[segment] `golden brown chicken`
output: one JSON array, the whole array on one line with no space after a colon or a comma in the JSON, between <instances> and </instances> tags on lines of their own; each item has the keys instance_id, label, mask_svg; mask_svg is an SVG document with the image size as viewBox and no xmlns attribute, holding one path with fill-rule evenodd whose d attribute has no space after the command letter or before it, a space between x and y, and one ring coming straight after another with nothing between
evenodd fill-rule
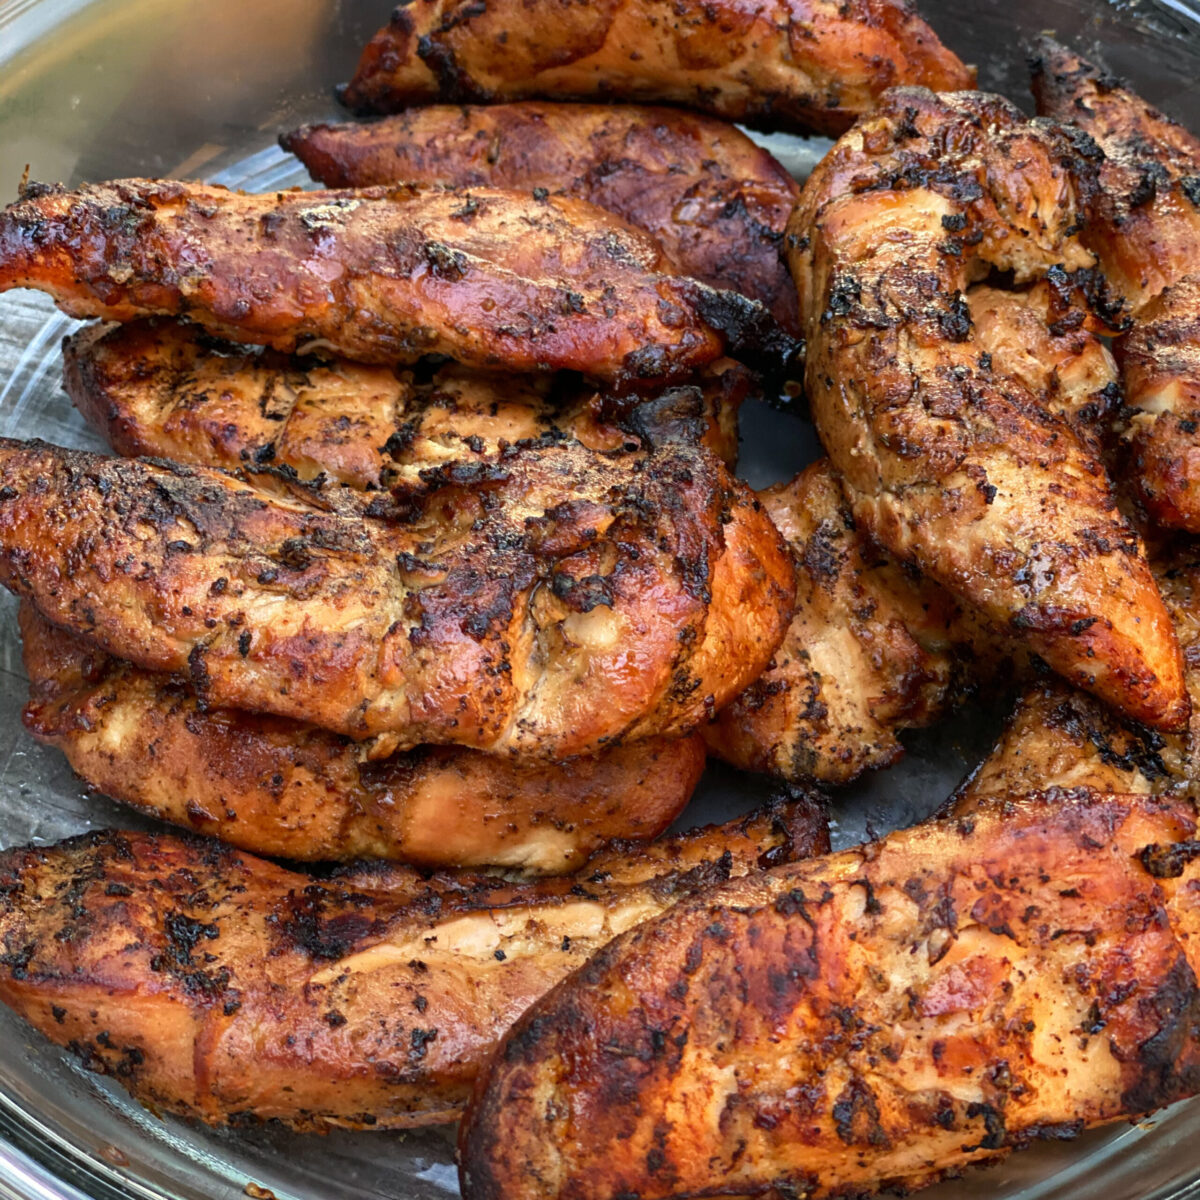
<instances>
[{"instance_id":1,"label":"golden brown chicken","mask_svg":"<svg viewBox=\"0 0 1200 1200\"><path fill-rule=\"evenodd\" d=\"M744 398L757 389L753 374L730 360L719 360L692 384L676 387L650 399L620 400L562 376L508 376L449 364L424 371L401 371L312 356L285 356L214 341L194 327L166 321L138 321L125 325L88 327L64 341L64 387L82 413L122 456L149 455L222 468L269 464L290 467L305 481L322 476L362 489L420 485L420 471L452 462L482 462L525 439L573 437L595 450L639 449L678 440L706 446L732 467L737 458L737 411Z\"/></svg>"},{"instance_id":2,"label":"golden brown chicken","mask_svg":"<svg viewBox=\"0 0 1200 1200\"><path fill-rule=\"evenodd\" d=\"M828 844L823 821L811 806L801 802L645 847L613 847L576 876L512 884L487 876L422 875L391 866L319 882L209 841L102 832L49 848L8 850L0 858L0 997L58 1044L68 1046L91 1069L111 1075L152 1106L220 1126L269 1119L297 1129L392 1128L455 1120L496 1040L525 1007L617 933L691 895L702 885L740 875L764 861L783 861L821 851Z\"/></svg>"},{"instance_id":3,"label":"golden brown chicken","mask_svg":"<svg viewBox=\"0 0 1200 1200\"><path fill-rule=\"evenodd\" d=\"M1018 285L1055 273L1065 279L1093 263L1075 234L1082 212L1067 168L1072 146L1049 129L1026 122L1007 101L971 92L939 96L917 89L896 89L829 154L810 179L789 228L790 253L808 345L806 384L819 430L833 464L843 475L855 523L890 552L943 585L1070 680L1138 720L1162 728L1180 728L1189 713L1178 646L1135 532L1117 510L1106 470L1065 418L982 348L973 335L966 288L988 269L1011 271Z\"/></svg>"},{"instance_id":4,"label":"golden brown chicken","mask_svg":"<svg viewBox=\"0 0 1200 1200\"><path fill-rule=\"evenodd\" d=\"M654 236L681 271L715 287L734 290L762 302L790 332L798 331L796 292L780 250L784 231L800 187L773 157L730 124L678 110L621 105L558 104L535 101L495 106L425 106L373 123L311 125L281 136L281 145L299 157L314 178L331 187L358 187L409 182L467 187L491 186L577 196L610 211Z\"/></svg>"},{"instance_id":5,"label":"golden brown chicken","mask_svg":"<svg viewBox=\"0 0 1200 1200\"><path fill-rule=\"evenodd\" d=\"M29 184L18 201L0 213L0 291L25 286L47 291L68 314L125 321L151 315L184 316L222 336L290 351L315 343L359 362L395 364L438 352L468 365L517 371L575 370L619 387L638 388L673 382L720 357L727 345L780 367L796 347L764 309L744 297L676 276L654 239L582 200L488 189L387 188L247 195L204 184L128 180L87 186L77 191Z\"/></svg>"},{"instance_id":6,"label":"golden brown chicken","mask_svg":"<svg viewBox=\"0 0 1200 1200\"><path fill-rule=\"evenodd\" d=\"M204 703L293 717L359 739L382 734L373 757L425 743L455 744L545 761L592 753L619 742L686 733L747 685L765 667L785 630L794 588L787 550L751 493L706 452L674 446L648 454L606 456L573 443L513 448L491 463L454 465L429 472L426 493L397 502L298 486L288 499L221 472L149 460L106 459L34 443L0 442L0 580L54 622L113 654L150 669L186 673Z\"/></svg>"},{"instance_id":7,"label":"golden brown chicken","mask_svg":"<svg viewBox=\"0 0 1200 1200\"><path fill-rule=\"evenodd\" d=\"M829 0L774 0L749 6L734 0L604 0L567 6L540 0L416 0L399 6L366 49L342 100L359 111L392 111L437 98L481 103L540 96L562 99L596 98L677 103L757 127L842 132L890 85L909 83L945 90L973 87L975 73L943 46L928 25L903 0L853 0L839 5Z\"/></svg>"},{"instance_id":8,"label":"golden brown chicken","mask_svg":"<svg viewBox=\"0 0 1200 1200\"><path fill-rule=\"evenodd\" d=\"M1071 1138L1092 1125L1148 1112L1200 1090L1200 910L1195 842L1195 815L1189 804L1117 796L985 804L970 820L930 823L842 853L751 875L701 893L622 936L530 1008L505 1037L476 1090L459 1138L464 1200L603 1200L632 1195L651 1200L703 1195L804 1195L812 1200L918 1187L1041 1138Z\"/></svg>"},{"instance_id":9,"label":"golden brown chicken","mask_svg":"<svg viewBox=\"0 0 1200 1200\"><path fill-rule=\"evenodd\" d=\"M1146 103L1112 76L1049 38L1040 39L1033 65L1038 111L1083 129L1097 144L1099 186L1092 192L1085 241L1098 255L1107 278L1122 292L1134 323L1132 331L1118 341L1127 410L1124 427L1137 495L1157 523L1200 533L1200 139Z\"/></svg>"},{"instance_id":10,"label":"golden brown chicken","mask_svg":"<svg viewBox=\"0 0 1200 1200\"><path fill-rule=\"evenodd\" d=\"M303 861L342 861L358 858L400 860L428 868L501 866L536 873L562 873L579 868L587 856L612 839L646 839L660 835L684 808L702 774L706 753L700 736L652 739L556 764L530 764L453 747L424 747L371 762L360 746L343 737L292 720L203 706L185 680L122 663L51 625L23 604L19 616L31 695L23 715L26 728L40 741L62 750L74 770L98 791L186 829L215 836L248 851Z\"/></svg>"}]
</instances>

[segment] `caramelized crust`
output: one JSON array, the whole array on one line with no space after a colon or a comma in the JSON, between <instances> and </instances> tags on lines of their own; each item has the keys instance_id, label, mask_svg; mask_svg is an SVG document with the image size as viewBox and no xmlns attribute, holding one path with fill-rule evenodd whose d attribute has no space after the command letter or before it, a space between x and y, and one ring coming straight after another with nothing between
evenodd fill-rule
<instances>
[{"instance_id":1,"label":"caramelized crust","mask_svg":"<svg viewBox=\"0 0 1200 1200\"><path fill-rule=\"evenodd\" d=\"M0 958L0 997L58 1044L70 1047L91 1069L112 1075L152 1107L221 1126L268 1119L296 1129L393 1128L455 1120L477 1072L503 1031L534 1000L616 934L711 883L744 873L760 864L819 852L828 845L823 823L809 805L797 804L670 840L649 849L618 845L572 877L514 884L480 875L422 875L393 866L318 882L212 842L138 834L99 833L48 848L6 851L0 858L0 940L17 950Z\"/></svg>"},{"instance_id":2,"label":"caramelized crust","mask_svg":"<svg viewBox=\"0 0 1200 1200\"><path fill-rule=\"evenodd\" d=\"M746 4L736 0L599 0L568 6L541 0L416 0L399 6L367 47L342 99L354 109L390 112L435 99L486 103L537 96L564 99L598 98L676 103L758 127L834 133L844 131L889 85L911 83L943 90L972 87L975 73L944 47L910 5L897 0L796 0Z\"/></svg>"},{"instance_id":3,"label":"caramelized crust","mask_svg":"<svg viewBox=\"0 0 1200 1200\"><path fill-rule=\"evenodd\" d=\"M794 586L787 550L751 493L706 452L674 447L644 455L604 456L576 444L511 449L492 463L432 470L424 495L369 506L350 492L279 496L221 472L156 461L107 459L32 443L0 442L0 580L54 623L141 667L187 674L205 704L290 716L357 739L387 734L374 756L424 743L454 744L546 761L593 753L610 744L685 733L759 675L784 634Z\"/></svg>"},{"instance_id":4,"label":"caramelized crust","mask_svg":"<svg viewBox=\"0 0 1200 1200\"><path fill-rule=\"evenodd\" d=\"M495 458L503 444L543 438L574 438L595 450L637 449L678 441L704 445L732 466L737 457L737 411L745 396L756 389L755 376L732 360L719 360L694 383L671 389L652 399L617 399L560 376L510 376L448 364L422 373L305 356L284 356L213 341L196 328L171 322L141 321L119 326L89 326L64 341L64 387L84 416L122 456L150 455L223 468L271 464L289 467L304 481L323 476L360 489L420 485L420 471L454 462L483 462Z\"/></svg>"},{"instance_id":5,"label":"caramelized crust","mask_svg":"<svg viewBox=\"0 0 1200 1200\"><path fill-rule=\"evenodd\" d=\"M287 719L202 706L185 681L113 659L70 634L55 629L23 603L19 616L31 696L23 714L25 726L38 741L58 748L92 788L195 833L214 835L244 850L302 861L340 861L362 858L399 860L430 868L500 866L543 874L577 870L588 855L611 840L657 837L683 810L703 771L706 750L700 737L653 739L558 764L522 764L506 758L452 747L425 747L368 762L362 747L338 735Z\"/></svg>"},{"instance_id":6,"label":"caramelized crust","mask_svg":"<svg viewBox=\"0 0 1200 1200\"><path fill-rule=\"evenodd\" d=\"M968 821L933 822L836 855L757 873L702 893L617 939L527 1011L506 1036L477 1087L459 1136L461 1181L465 1200L599 1199L632 1194L648 1200L707 1195L804 1195L816 1200L919 1187L1040 1138L1071 1138L1092 1125L1148 1112L1200 1090L1200 931L1195 844L1192 807L1137 796L990 804Z\"/></svg>"},{"instance_id":7,"label":"caramelized crust","mask_svg":"<svg viewBox=\"0 0 1200 1200\"><path fill-rule=\"evenodd\" d=\"M1100 147L1099 185L1092 199L1085 239L1097 253L1107 277L1122 291L1134 321L1132 330L1115 344L1122 368L1127 414L1124 428L1137 495L1151 518L1161 525L1200 533L1200 273L1200 139L1149 105L1107 73L1049 39L1041 39L1033 64L1038 110L1083 128Z\"/></svg>"},{"instance_id":8,"label":"caramelized crust","mask_svg":"<svg viewBox=\"0 0 1200 1200\"><path fill-rule=\"evenodd\" d=\"M728 344L781 366L795 348L764 309L747 298L675 276L658 243L610 214L572 197L521 194L495 189L384 188L247 195L204 184L128 180L87 186L77 191L31 184L0 216L0 290L28 286L48 292L70 315L124 321L151 315L184 316L222 336L290 351L316 340L335 353L361 362L391 364L438 352L468 365L517 371L574 370L624 388L672 382L719 358Z\"/></svg>"},{"instance_id":9,"label":"caramelized crust","mask_svg":"<svg viewBox=\"0 0 1200 1200\"><path fill-rule=\"evenodd\" d=\"M806 384L819 430L835 467L843 473L855 523L901 561L912 563L1048 662L1058 673L1134 718L1161 728L1179 728L1189 713L1178 647L1137 536L1118 511L1104 466L1047 400L994 360L973 335L965 291L970 281L991 269L1011 271L1018 285L1055 273L1060 279L1091 266L1091 257L1074 236L1081 212L1067 165L1078 166L1067 140L1025 120L999 97L894 89L876 114L843 138L811 177L788 230L808 345Z\"/></svg>"},{"instance_id":10,"label":"caramelized crust","mask_svg":"<svg viewBox=\"0 0 1200 1200\"><path fill-rule=\"evenodd\" d=\"M797 601L788 633L767 670L703 731L711 752L736 766L790 778L846 784L866 770L889 766L904 754L897 733L932 722L947 709L961 674L959 661L984 639L946 590L905 570L875 548L855 527L829 460L821 460L789 482L759 493L764 507L789 544L795 562Z\"/></svg>"},{"instance_id":11,"label":"caramelized crust","mask_svg":"<svg viewBox=\"0 0 1200 1200\"><path fill-rule=\"evenodd\" d=\"M280 137L283 147L298 156L314 178L331 187L356 187L411 182L463 188L489 186L573 195L606 209L655 237L683 273L761 301L790 332L797 332L796 292L780 251L784 229L800 187L774 158L734 127L709 118L672 109L617 105L559 104L533 101L482 107L428 105L374 123L310 125Z\"/></svg>"}]
</instances>

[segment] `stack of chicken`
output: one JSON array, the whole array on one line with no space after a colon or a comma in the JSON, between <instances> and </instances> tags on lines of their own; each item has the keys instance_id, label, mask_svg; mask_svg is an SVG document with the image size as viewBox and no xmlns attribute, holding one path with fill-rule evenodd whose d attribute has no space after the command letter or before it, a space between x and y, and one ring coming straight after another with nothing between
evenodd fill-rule
<instances>
[{"instance_id":1,"label":"stack of chicken","mask_svg":"<svg viewBox=\"0 0 1200 1200\"><path fill-rule=\"evenodd\" d=\"M99 791L213 840L114 831L0 859L0 998L156 1107L220 1125L269 1118L299 1129L386 1128L458 1119L464 1194L478 1198L850 1194L921 1185L1026 1142L1145 1112L1200 1089L1200 970L1188 688L1200 648L1200 556L1166 529L1200 532L1200 284L1185 274L1200 245L1200 142L1059 45L1038 48L1039 123L990 94L900 0L789 5L413 0L372 41L342 99L381 121L304 127L281 138L327 190L249 196L197 183L126 180L69 189L31 184L0 216L0 288L39 287L87 325L64 343L66 390L121 458L0 442L0 580L17 595L31 692L25 724ZM665 839L711 754L794 785L839 784L899 758L901 731L938 719L972 687L1003 675L1028 685L1001 743L931 823L831 856L821 802L802 790L731 823ZM757 496L734 477L738 405L800 375L828 457ZM803 188L730 122L843 135ZM344 865L317 878L256 856Z\"/></svg>"}]
</instances>

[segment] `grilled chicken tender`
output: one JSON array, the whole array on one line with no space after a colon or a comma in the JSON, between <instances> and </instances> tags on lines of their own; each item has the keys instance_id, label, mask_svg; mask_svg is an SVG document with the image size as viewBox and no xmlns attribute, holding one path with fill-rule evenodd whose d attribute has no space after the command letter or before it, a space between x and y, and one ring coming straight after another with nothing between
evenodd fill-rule
<instances>
[{"instance_id":1,"label":"grilled chicken tender","mask_svg":"<svg viewBox=\"0 0 1200 1200\"><path fill-rule=\"evenodd\" d=\"M761 128L841 133L891 85L911 82L944 91L974 86L974 72L948 51L910 5L897 0L769 2L749 6L729 0L611 0L568 6L540 0L490 0L485 6L466 0L416 0L399 6L366 48L342 100L354 109L377 112L393 111L437 99L486 103L532 97L670 102Z\"/></svg>"},{"instance_id":2,"label":"grilled chicken tender","mask_svg":"<svg viewBox=\"0 0 1200 1200\"><path fill-rule=\"evenodd\" d=\"M1038 42L1033 64L1038 111L1086 130L1104 152L1097 168L1100 184L1091 199L1085 242L1098 254L1106 276L1122 293L1134 322L1132 330L1116 343L1123 370L1126 407L1131 411L1124 430L1139 498L1156 523L1200 533L1200 297L1200 139L1152 107L1110 75L1046 37Z\"/></svg>"},{"instance_id":3,"label":"grilled chicken tender","mask_svg":"<svg viewBox=\"0 0 1200 1200\"><path fill-rule=\"evenodd\" d=\"M536 189L576 196L606 209L654 236L683 273L761 301L791 333L798 331L796 292L780 250L785 226L799 193L799 185L773 157L734 127L709 118L672 109L617 105L558 104L533 101L484 107L426 106L372 123L310 125L280 137L282 146L299 157L314 178L331 187L355 187L412 182L466 188L487 185L522 190Z\"/></svg>"},{"instance_id":4,"label":"grilled chicken tender","mask_svg":"<svg viewBox=\"0 0 1200 1200\"><path fill-rule=\"evenodd\" d=\"M1138 720L1162 728L1180 728L1189 713L1178 646L1135 532L1117 510L1105 468L1067 421L977 344L964 291L972 280L991 269L1011 271L1017 283L1089 269L1093 261L1073 232L1081 214L1069 172L1070 144L1048 129L1027 123L1006 100L973 93L938 96L923 90L897 89L833 149L810 179L789 228L790 253L808 344L806 383L818 428L834 466L843 474L855 523L901 561L914 564L1070 680Z\"/></svg>"},{"instance_id":5,"label":"grilled chicken tender","mask_svg":"<svg viewBox=\"0 0 1200 1200\"><path fill-rule=\"evenodd\" d=\"M214 341L194 327L173 322L141 321L124 325L87 327L64 341L64 386L78 409L122 456L149 455L226 468L268 463L292 468L305 481L323 476L360 489L420 485L420 471L452 462L481 462L495 457L502 445L548 437L572 437L595 450L634 449L678 440L705 445L732 467L737 458L737 410L745 397L757 389L753 374L730 360L720 360L694 383L677 387L650 399L621 400L559 376L506 376L450 364L418 372L255 350Z\"/></svg>"},{"instance_id":6,"label":"grilled chicken tender","mask_svg":"<svg viewBox=\"0 0 1200 1200\"><path fill-rule=\"evenodd\" d=\"M23 714L25 726L40 742L60 748L75 771L97 790L186 829L215 836L248 851L303 861L342 861L360 858L399 860L425 867L509 867L537 873L561 873L579 868L588 855L612 839L647 839L661 834L685 807L704 769L705 749L700 735L635 743L560 764L522 764L503 757L450 747L424 747L371 762L360 746L340 736L289 719L204 707L186 681L116 660L46 622L24 603L19 616L31 695Z\"/></svg>"},{"instance_id":7,"label":"grilled chicken tender","mask_svg":"<svg viewBox=\"0 0 1200 1200\"><path fill-rule=\"evenodd\" d=\"M674 446L644 455L603 456L574 443L513 448L493 462L431 470L425 494L395 503L342 492L287 499L221 472L151 460L107 459L30 442L0 441L0 580L58 626L146 669L186 673L204 704L290 716L357 739L383 735L374 756L424 743L453 744L544 761L592 753L613 743L686 733L758 676L783 636L794 588L786 547L750 492L705 451Z\"/></svg>"},{"instance_id":8,"label":"grilled chicken tender","mask_svg":"<svg viewBox=\"0 0 1200 1200\"><path fill-rule=\"evenodd\" d=\"M333 352L364 363L410 362L429 354L445 354L467 365L516 371L574 370L619 387L670 383L719 358L728 344L782 365L796 347L763 308L747 298L676 276L656 241L610 214L572 197L521 194L495 189L384 188L248 195L205 184L124 180L79 189L28 184L17 202L0 212L0 290L30 286L47 292L71 316L127 321L141 316L183 316L221 336L290 352L316 340Z\"/></svg>"},{"instance_id":9,"label":"grilled chicken tender","mask_svg":"<svg viewBox=\"0 0 1200 1200\"><path fill-rule=\"evenodd\" d=\"M102 833L47 848L6 851L0 858L0 939L13 951L0 958L0 997L53 1040L81 1055L88 1068L112 1075L153 1107L218 1125L269 1119L297 1129L404 1127L456 1120L477 1072L504 1031L527 1006L613 936L711 883L744 873L760 863L819 852L828 843L823 823L803 803L646 847L614 847L578 876L513 884L485 876L423 876L395 867L319 882L212 842L139 834Z\"/></svg>"},{"instance_id":10,"label":"grilled chicken tender","mask_svg":"<svg viewBox=\"0 0 1200 1200\"><path fill-rule=\"evenodd\" d=\"M1096 1124L1148 1112L1200 1090L1199 867L1192 861L1195 820L1191 805L1143 797L992 802L968 820L930 823L842 853L753 875L704 892L620 937L528 1010L504 1038L473 1098L460 1137L460 1170L465 1200L521 1200L567 1196L582 1200L774 1193L822 1198L918 1187L1041 1138L1069 1138Z\"/></svg>"}]
</instances>

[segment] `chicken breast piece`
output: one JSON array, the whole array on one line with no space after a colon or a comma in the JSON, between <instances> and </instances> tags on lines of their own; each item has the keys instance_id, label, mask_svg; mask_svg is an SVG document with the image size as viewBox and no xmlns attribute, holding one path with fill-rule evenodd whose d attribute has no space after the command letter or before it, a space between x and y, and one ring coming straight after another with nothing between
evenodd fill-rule
<instances>
[{"instance_id":1,"label":"chicken breast piece","mask_svg":"<svg viewBox=\"0 0 1200 1200\"><path fill-rule=\"evenodd\" d=\"M674 382L720 357L728 344L780 368L796 347L763 308L744 297L677 276L654 240L604 211L572 197L521 194L495 189L388 188L248 195L204 184L127 180L82 187L79 191L28 184L17 202L0 212L0 290L26 286L47 291L69 315L125 321L149 315L184 316L221 336L289 351L317 342L335 353L365 363L411 362L427 354L445 354L466 365L511 371L575 370L614 386L635 389Z\"/></svg>"},{"instance_id":2,"label":"chicken breast piece","mask_svg":"<svg viewBox=\"0 0 1200 1200\"><path fill-rule=\"evenodd\" d=\"M1042 658L1064 677L1138 720L1162 728L1180 728L1189 714L1178 646L1136 534L1117 509L1105 467L1045 398L1002 369L974 338L965 291L972 280L992 269L1012 272L1017 284L1091 269L1092 259L1075 235L1082 214L1069 171L1070 145L1046 128L1028 123L1004 100L975 93L942 95L898 88L833 149L810 179L789 228L790 255L808 341L806 384L822 441L844 479L856 524L902 562L912 563Z\"/></svg>"},{"instance_id":3,"label":"chicken breast piece","mask_svg":"<svg viewBox=\"0 0 1200 1200\"><path fill-rule=\"evenodd\" d=\"M613 936L713 882L744 873L760 863L820 852L828 843L822 817L812 806L799 802L644 848L620 846L594 859L581 875L517 884L486 876L421 874L395 867L351 873L322 883L213 842L142 834L99 833L47 848L9 850L0 855L0 940L16 951L0 957L0 998L56 1042L69 1047L93 1070L112 1075L152 1107L219 1126L266 1119L300 1130L397 1128L455 1120L494 1044L522 1010Z\"/></svg>"},{"instance_id":4,"label":"chicken breast piece","mask_svg":"<svg viewBox=\"0 0 1200 1200\"><path fill-rule=\"evenodd\" d=\"M846 129L888 86L912 82L945 91L974 86L974 72L948 51L910 5L896 0L859 0L841 5L821 0L785 3L780 0L749 6L730 0L609 0L567 7L542 0L493 0L482 6L466 0L418 0L400 5L367 47L342 98L352 108L380 113L432 100L491 102L541 96L560 100L593 98L676 103L760 128L837 133Z\"/></svg>"},{"instance_id":5,"label":"chicken breast piece","mask_svg":"<svg viewBox=\"0 0 1200 1200\"><path fill-rule=\"evenodd\" d=\"M530 1008L507 1034L477 1088L460 1134L460 1173L465 1200L671 1198L711 1194L802 1194L816 1199L919 1187L1042 1138L1070 1138L1098 1123L1143 1114L1200 1090L1200 942L1193 841L1196 819L1189 803L1115 797L992 804L965 821L929 823L852 850L751 875L705 891L617 939Z\"/></svg>"},{"instance_id":6,"label":"chicken breast piece","mask_svg":"<svg viewBox=\"0 0 1200 1200\"><path fill-rule=\"evenodd\" d=\"M141 667L187 674L205 704L291 716L358 739L387 734L376 756L424 743L455 744L544 761L593 753L618 741L684 734L758 676L784 634L794 586L787 550L751 493L706 452L675 446L644 455L603 456L574 443L511 449L491 463L432 470L424 494L398 502L309 489L289 500L221 472L150 460L122 460L9 441L0 443L0 581L33 604L48 620Z\"/></svg>"},{"instance_id":7,"label":"chicken breast piece","mask_svg":"<svg viewBox=\"0 0 1200 1200\"><path fill-rule=\"evenodd\" d=\"M482 462L495 458L503 445L544 438L574 438L595 450L629 450L681 441L704 445L733 467L738 452L737 411L746 396L758 391L755 375L731 360L719 360L694 382L647 399L614 397L562 376L510 376L451 364L415 371L253 350L214 340L194 326L152 320L112 326L92 325L64 340L64 386L76 406L122 456L149 455L222 468L271 464L289 467L306 481L322 476L360 489L421 487L420 471L454 462Z\"/></svg>"},{"instance_id":8,"label":"chicken breast piece","mask_svg":"<svg viewBox=\"0 0 1200 1200\"><path fill-rule=\"evenodd\" d=\"M1098 145L1099 186L1091 193L1085 241L1097 253L1107 278L1123 293L1133 328L1115 344L1122 367L1126 410L1123 432L1129 447L1131 472L1139 499L1155 523L1200 533L1200 296L1200 139L1155 109L1105 71L1046 37L1038 41L1032 62L1038 111L1083 129Z\"/></svg>"},{"instance_id":9,"label":"chicken breast piece","mask_svg":"<svg viewBox=\"0 0 1200 1200\"><path fill-rule=\"evenodd\" d=\"M31 697L23 712L25 726L39 742L57 747L84 781L106 795L194 832L217 836L242 850L300 861L399 860L426 868L503 867L555 875L579 868L589 855L612 839L646 839L660 835L685 807L704 769L705 749L699 736L641 742L556 764L523 764L504 757L451 747L424 747L371 762L360 744L294 720L202 706L187 681L116 660L50 624L23 603L19 617Z\"/></svg>"},{"instance_id":10,"label":"chicken breast piece","mask_svg":"<svg viewBox=\"0 0 1200 1200\"><path fill-rule=\"evenodd\" d=\"M783 232L800 187L775 159L731 124L676 109L604 104L564 104L533 101L493 106L429 105L371 123L309 125L280 137L281 146L299 157L314 178L331 187L359 187L410 182L465 188L491 186L577 196L611 212L653 236L683 273L762 302L789 332L799 333L795 288L781 253Z\"/></svg>"}]
</instances>

